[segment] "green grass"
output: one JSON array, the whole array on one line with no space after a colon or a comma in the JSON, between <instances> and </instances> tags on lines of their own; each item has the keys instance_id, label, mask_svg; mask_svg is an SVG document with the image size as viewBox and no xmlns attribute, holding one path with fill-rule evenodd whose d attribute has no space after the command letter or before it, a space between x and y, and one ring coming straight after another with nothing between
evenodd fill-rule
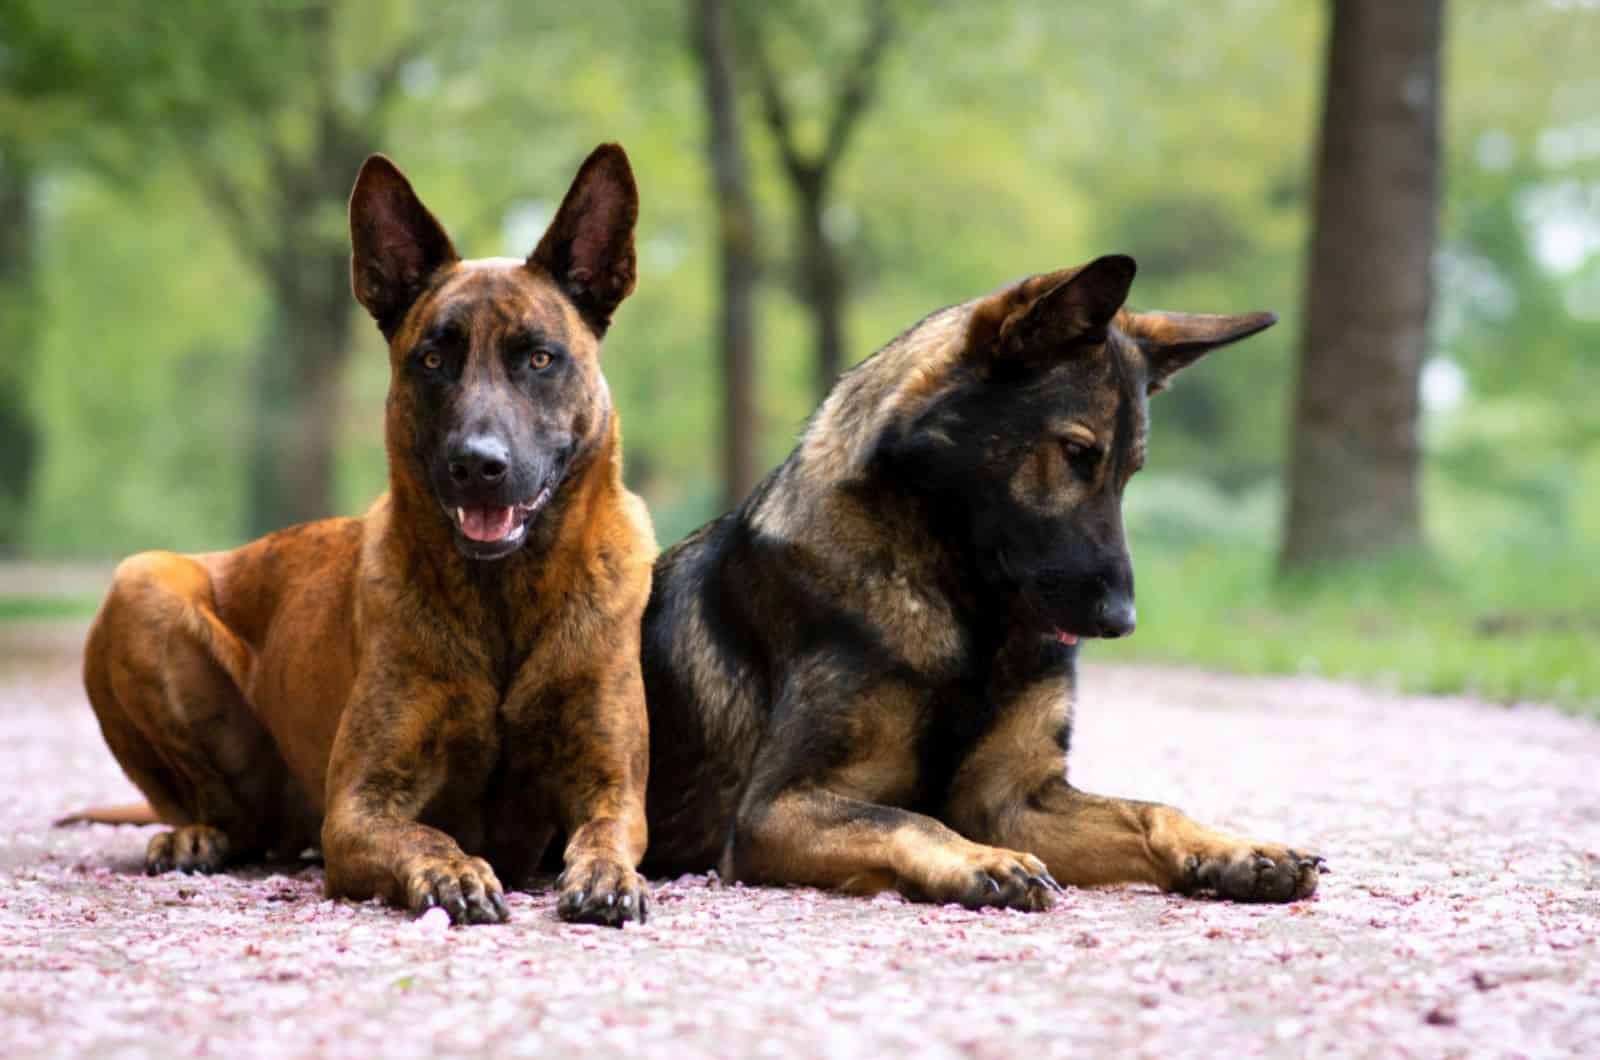
<instances>
[{"instance_id":1,"label":"green grass","mask_svg":"<svg viewBox=\"0 0 1600 1060\"><path fill-rule=\"evenodd\" d=\"M1543 700L1600 718L1600 565L1586 565L1569 553L1544 562L1525 558L1457 567L1441 562L1397 561L1285 582L1275 578L1271 553L1238 545L1170 546L1136 549L1139 625L1136 635L1122 642L1097 642L1089 649L1093 658L1174 662L1246 673L1310 674L1361 681L1409 692L1471 694L1495 701ZM91 617L99 601L95 597L0 595L0 623Z\"/></svg>"},{"instance_id":2,"label":"green grass","mask_svg":"<svg viewBox=\"0 0 1600 1060\"><path fill-rule=\"evenodd\" d=\"M20 595L16 596L0 596L0 622L11 621L32 621L87 618L94 614L99 602L96 597L65 597Z\"/></svg>"},{"instance_id":3,"label":"green grass","mask_svg":"<svg viewBox=\"0 0 1600 1060\"><path fill-rule=\"evenodd\" d=\"M1548 563L1522 559L1493 568L1457 569L1438 563L1403 562L1332 572L1313 579L1276 580L1271 555L1223 546L1136 554L1139 629L1129 641L1093 645L1096 658L1162 660L1249 673L1312 674L1363 681L1414 693L1468 693L1496 701L1538 700L1600 717L1600 573L1570 557Z\"/></svg>"}]
</instances>

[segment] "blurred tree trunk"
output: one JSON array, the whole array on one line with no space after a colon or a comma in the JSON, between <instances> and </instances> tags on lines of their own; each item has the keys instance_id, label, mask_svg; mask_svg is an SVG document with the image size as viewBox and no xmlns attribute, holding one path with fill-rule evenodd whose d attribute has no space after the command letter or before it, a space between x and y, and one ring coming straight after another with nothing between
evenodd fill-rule
<instances>
[{"instance_id":1,"label":"blurred tree trunk","mask_svg":"<svg viewBox=\"0 0 1600 1060\"><path fill-rule=\"evenodd\" d=\"M251 392L253 414L249 427L246 532L253 537L291 524L334 515L334 464L341 407L341 383L357 316L351 311L349 244L323 234L303 233L307 240L281 248L267 277L275 305L275 318L254 364ZM322 202L306 202L309 215L325 214L330 200L341 204L356 170L349 167L350 180L327 192ZM328 176L345 171L348 159L329 165Z\"/></svg>"},{"instance_id":2,"label":"blurred tree trunk","mask_svg":"<svg viewBox=\"0 0 1600 1060\"><path fill-rule=\"evenodd\" d=\"M721 472L725 508L736 506L755 486L761 473L756 341L755 294L759 264L758 221L749 186L747 159L738 117L732 30L725 0L691 0L696 54L702 66L708 121L707 153L711 166L713 196L718 214L721 306L719 330L724 401Z\"/></svg>"},{"instance_id":3,"label":"blurred tree trunk","mask_svg":"<svg viewBox=\"0 0 1600 1060\"><path fill-rule=\"evenodd\" d=\"M36 187L34 170L16 136L0 136L0 555L19 548L38 455L38 428L29 399L30 375L34 367L38 327L35 238L36 234Z\"/></svg>"},{"instance_id":4,"label":"blurred tree trunk","mask_svg":"<svg viewBox=\"0 0 1600 1060\"><path fill-rule=\"evenodd\" d=\"M356 315L350 285L346 202L361 161L381 142L404 68L443 34L437 12L363 63L349 60L349 39L339 40L338 16L349 7L327 0L288 4L218 4L208 0L167 0L154 6L130 0L98 5L95 19L86 24L70 6L36 0L0 8L1 26L20 36L33 60L35 102L65 101L93 118L93 135L76 137L71 149L101 164L113 178L138 181L154 151L180 159L205 204L219 216L235 249L268 287L274 311L251 373L250 413L239 429L248 450L244 531L253 535L332 513L340 389ZM105 150L100 139L120 138L117 149ZM384 37L374 26L361 31Z\"/></svg>"},{"instance_id":5,"label":"blurred tree trunk","mask_svg":"<svg viewBox=\"0 0 1600 1060\"><path fill-rule=\"evenodd\" d=\"M177 146L203 195L225 224L237 248L254 267L272 294L274 316L256 355L251 380L244 529L248 537L335 514L335 466L343 380L357 314L351 288L346 210L349 193L362 160L382 141L385 119L405 64L424 47L421 35L407 39L380 63L368 69L344 70L337 64L332 7L323 3L283 12L296 37L304 68L296 72L303 95L286 96L278 105L301 107L311 133L305 138L261 136L269 180L265 188L252 178L252 160L237 162L215 150L212 122L179 128ZM351 103L343 86L357 76L366 91L360 103Z\"/></svg>"},{"instance_id":6,"label":"blurred tree trunk","mask_svg":"<svg viewBox=\"0 0 1600 1060\"><path fill-rule=\"evenodd\" d=\"M1442 0L1334 0L1303 341L1295 408L1287 531L1280 562L1286 571L1343 559L1420 547L1419 460L1419 382L1427 335L1436 222Z\"/></svg>"},{"instance_id":7,"label":"blurred tree trunk","mask_svg":"<svg viewBox=\"0 0 1600 1060\"><path fill-rule=\"evenodd\" d=\"M750 36L752 57L761 94L765 121L777 144L794 202L800 260L800 288L813 316L816 344L815 369L818 394L826 393L843 368L847 343L845 333L846 278L843 265L827 232L826 219L835 175L853 130L873 101L880 65L895 30L888 0L870 0L867 33L844 70L830 79L838 87L825 121L825 132L820 149L809 152L801 148L796 124L775 68L762 41L758 21L752 16Z\"/></svg>"}]
</instances>

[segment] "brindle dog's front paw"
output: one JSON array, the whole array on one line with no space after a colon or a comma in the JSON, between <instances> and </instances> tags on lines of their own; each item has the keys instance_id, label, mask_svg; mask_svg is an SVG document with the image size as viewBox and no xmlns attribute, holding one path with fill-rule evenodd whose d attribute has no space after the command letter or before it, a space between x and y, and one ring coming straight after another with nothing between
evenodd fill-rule
<instances>
[{"instance_id":1,"label":"brindle dog's front paw","mask_svg":"<svg viewBox=\"0 0 1600 1060\"><path fill-rule=\"evenodd\" d=\"M558 881L560 896L557 909L561 919L571 922L599 924L620 927L630 919L643 923L648 919L649 901L647 885L634 869L619 862L598 858L582 860L568 866Z\"/></svg>"},{"instance_id":2,"label":"brindle dog's front paw","mask_svg":"<svg viewBox=\"0 0 1600 1060\"><path fill-rule=\"evenodd\" d=\"M443 907L453 924L476 924L505 922L509 917L509 910L500 882L487 862L477 857L455 856L423 859L411 873L405 887L406 905L412 913L419 915L434 907Z\"/></svg>"},{"instance_id":3,"label":"brindle dog's front paw","mask_svg":"<svg viewBox=\"0 0 1600 1060\"><path fill-rule=\"evenodd\" d=\"M1241 902L1287 902L1308 897L1315 893L1324 860L1321 856L1305 855L1285 847L1243 844L1208 854L1190 854L1184 865L1184 876L1179 889L1186 894L1210 892L1221 898Z\"/></svg>"},{"instance_id":4,"label":"brindle dog's front paw","mask_svg":"<svg viewBox=\"0 0 1600 1060\"><path fill-rule=\"evenodd\" d=\"M974 844L963 855L958 863L943 868L921 886L911 888L910 896L938 903L956 902L970 909L992 907L1039 911L1052 908L1054 895L1062 890L1040 859L1028 853Z\"/></svg>"},{"instance_id":5,"label":"brindle dog's front paw","mask_svg":"<svg viewBox=\"0 0 1600 1060\"><path fill-rule=\"evenodd\" d=\"M230 850L227 835L219 829L205 825L188 825L154 835L147 845L145 868L148 875L158 875L176 869L186 873L211 873L223 868Z\"/></svg>"}]
</instances>

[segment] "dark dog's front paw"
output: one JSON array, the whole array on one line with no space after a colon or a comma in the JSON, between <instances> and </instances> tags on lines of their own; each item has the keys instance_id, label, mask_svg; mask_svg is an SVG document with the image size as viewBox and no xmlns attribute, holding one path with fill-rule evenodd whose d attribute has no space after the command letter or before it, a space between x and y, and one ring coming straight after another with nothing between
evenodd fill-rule
<instances>
[{"instance_id":1,"label":"dark dog's front paw","mask_svg":"<svg viewBox=\"0 0 1600 1060\"><path fill-rule=\"evenodd\" d=\"M229 842L225 832L207 825L188 825L154 835L147 845L145 868L148 875L158 875L175 869L188 873L211 873L223 868L229 852Z\"/></svg>"},{"instance_id":2,"label":"dark dog's front paw","mask_svg":"<svg viewBox=\"0 0 1600 1060\"><path fill-rule=\"evenodd\" d=\"M975 844L948 864L943 865L919 886L909 887L909 896L939 903L956 902L970 909L990 907L1037 911L1052 908L1054 895L1062 890L1039 858L1027 853Z\"/></svg>"},{"instance_id":3,"label":"dark dog's front paw","mask_svg":"<svg viewBox=\"0 0 1600 1060\"><path fill-rule=\"evenodd\" d=\"M500 882L487 862L477 857L456 856L424 859L412 870L405 889L407 908L417 916L434 907L443 907L453 924L476 924L505 922L509 917L509 910Z\"/></svg>"},{"instance_id":4,"label":"dark dog's front paw","mask_svg":"<svg viewBox=\"0 0 1600 1060\"><path fill-rule=\"evenodd\" d=\"M648 919L649 901L647 884L633 868L615 861L597 858L582 860L568 866L557 883L560 894L557 910L561 919L571 922L599 924L620 927L630 919L642 923Z\"/></svg>"},{"instance_id":5,"label":"dark dog's front paw","mask_svg":"<svg viewBox=\"0 0 1600 1060\"><path fill-rule=\"evenodd\" d=\"M1241 902L1287 902L1308 897L1315 893L1324 859L1279 846L1242 844L1207 854L1192 854L1186 859L1182 889L1186 893L1210 892L1221 898Z\"/></svg>"}]
</instances>

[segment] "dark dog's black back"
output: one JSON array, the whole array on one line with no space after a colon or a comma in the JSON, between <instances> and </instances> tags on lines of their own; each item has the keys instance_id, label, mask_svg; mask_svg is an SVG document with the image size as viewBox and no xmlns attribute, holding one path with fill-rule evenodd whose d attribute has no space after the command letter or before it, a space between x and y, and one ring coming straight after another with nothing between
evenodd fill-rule
<instances>
[{"instance_id":1,"label":"dark dog's black back","mask_svg":"<svg viewBox=\"0 0 1600 1060\"><path fill-rule=\"evenodd\" d=\"M1236 896L1285 898L1310 891L1316 874L1298 854L1219 836L1167 809L1085 796L1065 784L1072 668L1078 638L1125 635L1134 629L1133 576L1119 512L1123 487L1144 460L1148 396L1204 352L1269 326L1272 316L1215 317L1130 313L1121 307L1134 273L1132 259L1110 256L1084 267L1029 278L995 294L932 314L840 380L789 457L738 510L708 525L660 558L644 623L643 658L652 733L649 866L660 872L721 867L725 876L871 890L892 886L917 897L1038 908L1048 903L1053 873L1084 884L1138 878L1174 888L1211 887ZM1119 849L1159 824L1174 836L1155 863Z\"/></svg>"}]
</instances>

